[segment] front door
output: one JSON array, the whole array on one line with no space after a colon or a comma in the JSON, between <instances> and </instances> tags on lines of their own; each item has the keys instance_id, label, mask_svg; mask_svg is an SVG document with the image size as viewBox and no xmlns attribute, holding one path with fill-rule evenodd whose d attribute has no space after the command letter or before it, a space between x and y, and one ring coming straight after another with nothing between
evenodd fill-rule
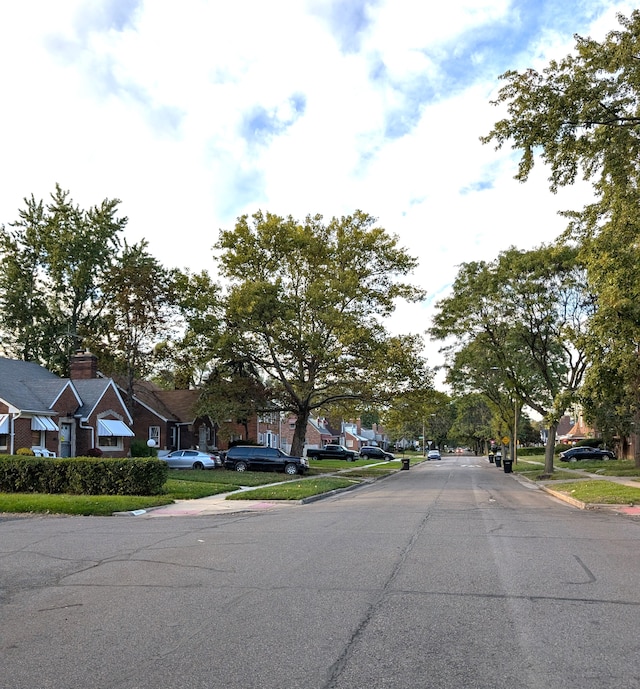
<instances>
[{"instance_id":1,"label":"front door","mask_svg":"<svg viewBox=\"0 0 640 689\"><path fill-rule=\"evenodd\" d=\"M64 458L71 457L71 442L72 424L61 422L60 425L60 456Z\"/></svg>"},{"instance_id":2,"label":"front door","mask_svg":"<svg viewBox=\"0 0 640 689\"><path fill-rule=\"evenodd\" d=\"M206 452L207 448L207 428L204 424L199 427L199 439L198 441L199 445L199 449Z\"/></svg>"}]
</instances>

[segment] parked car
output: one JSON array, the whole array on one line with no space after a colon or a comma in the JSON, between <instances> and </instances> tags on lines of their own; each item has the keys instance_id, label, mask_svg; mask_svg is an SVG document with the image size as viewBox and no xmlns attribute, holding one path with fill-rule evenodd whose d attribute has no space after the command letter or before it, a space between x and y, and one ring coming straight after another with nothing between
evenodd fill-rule
<instances>
[{"instance_id":1,"label":"parked car","mask_svg":"<svg viewBox=\"0 0 640 689\"><path fill-rule=\"evenodd\" d=\"M167 463L169 468L184 469L194 469L198 470L205 469L214 469L218 467L222 467L222 459L217 455L189 449L187 450L179 450L173 451L159 458Z\"/></svg>"},{"instance_id":2,"label":"parked car","mask_svg":"<svg viewBox=\"0 0 640 689\"><path fill-rule=\"evenodd\" d=\"M226 452L224 462L225 468L241 472L249 470L260 471L283 471L288 475L303 474L309 469L307 459L291 456L277 448L258 446L243 446L239 445L232 447Z\"/></svg>"},{"instance_id":3,"label":"parked car","mask_svg":"<svg viewBox=\"0 0 640 689\"><path fill-rule=\"evenodd\" d=\"M343 459L348 461L352 461L356 459L358 453L338 444L328 444L321 448L308 448L306 452L307 457L311 459Z\"/></svg>"},{"instance_id":4,"label":"parked car","mask_svg":"<svg viewBox=\"0 0 640 689\"><path fill-rule=\"evenodd\" d=\"M441 459L441 455L439 451L437 450L430 450L427 455L427 460L436 459L434 460L439 460Z\"/></svg>"},{"instance_id":5,"label":"parked car","mask_svg":"<svg viewBox=\"0 0 640 689\"><path fill-rule=\"evenodd\" d=\"M560 461L567 462L588 459L615 459L615 455L612 451L603 449L585 446L577 446L564 451L559 454Z\"/></svg>"},{"instance_id":6,"label":"parked car","mask_svg":"<svg viewBox=\"0 0 640 689\"><path fill-rule=\"evenodd\" d=\"M394 460L396 458L392 453L388 452L377 446L363 446L360 450L359 454L361 458L368 459L378 459L386 461Z\"/></svg>"}]
</instances>

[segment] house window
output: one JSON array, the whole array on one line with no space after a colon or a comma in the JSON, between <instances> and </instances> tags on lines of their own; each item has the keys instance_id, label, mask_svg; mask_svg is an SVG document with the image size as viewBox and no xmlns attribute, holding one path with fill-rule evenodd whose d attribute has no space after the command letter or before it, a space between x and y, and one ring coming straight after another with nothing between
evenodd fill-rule
<instances>
[{"instance_id":1,"label":"house window","mask_svg":"<svg viewBox=\"0 0 640 689\"><path fill-rule=\"evenodd\" d=\"M123 437L133 437L134 433L123 421L119 420L108 419L100 418L97 423L98 429L98 446L100 449L113 450L121 450L124 448Z\"/></svg>"},{"instance_id":2,"label":"house window","mask_svg":"<svg viewBox=\"0 0 640 689\"><path fill-rule=\"evenodd\" d=\"M9 435L4 433L0 433L0 449L5 450L8 448L8 441Z\"/></svg>"},{"instance_id":3,"label":"house window","mask_svg":"<svg viewBox=\"0 0 640 689\"><path fill-rule=\"evenodd\" d=\"M31 430L31 447L45 447L45 433L42 431L37 431Z\"/></svg>"},{"instance_id":4,"label":"house window","mask_svg":"<svg viewBox=\"0 0 640 689\"><path fill-rule=\"evenodd\" d=\"M150 426L148 430L149 430L149 440L155 441L155 447L160 447L160 426Z\"/></svg>"},{"instance_id":5,"label":"house window","mask_svg":"<svg viewBox=\"0 0 640 689\"><path fill-rule=\"evenodd\" d=\"M115 449L119 450L123 448L122 436L98 436L98 447L101 449L113 450Z\"/></svg>"}]
</instances>

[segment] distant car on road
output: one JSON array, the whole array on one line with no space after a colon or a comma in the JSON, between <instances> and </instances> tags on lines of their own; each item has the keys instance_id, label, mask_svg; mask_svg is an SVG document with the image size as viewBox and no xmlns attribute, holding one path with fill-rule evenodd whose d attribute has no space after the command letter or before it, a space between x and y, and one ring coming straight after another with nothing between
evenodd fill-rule
<instances>
[{"instance_id":1,"label":"distant car on road","mask_svg":"<svg viewBox=\"0 0 640 689\"><path fill-rule=\"evenodd\" d=\"M612 451L586 446L577 446L579 447L574 447L560 453L559 456L560 461L568 462L589 459L615 459L615 455Z\"/></svg>"},{"instance_id":2,"label":"distant car on road","mask_svg":"<svg viewBox=\"0 0 640 689\"><path fill-rule=\"evenodd\" d=\"M441 458L441 453L437 450L430 450L427 455L427 460L435 459L436 460L440 460Z\"/></svg>"},{"instance_id":3,"label":"distant car on road","mask_svg":"<svg viewBox=\"0 0 640 689\"><path fill-rule=\"evenodd\" d=\"M379 447L375 446L363 446L359 452L360 456L365 459L380 459L386 461L394 460L395 456L391 453L386 451Z\"/></svg>"},{"instance_id":4,"label":"distant car on road","mask_svg":"<svg viewBox=\"0 0 640 689\"><path fill-rule=\"evenodd\" d=\"M169 468L182 469L194 469L198 470L207 469L214 469L222 466L222 459L217 455L189 449L190 450L179 450L173 451L164 456L160 456L159 459L166 462Z\"/></svg>"}]
</instances>

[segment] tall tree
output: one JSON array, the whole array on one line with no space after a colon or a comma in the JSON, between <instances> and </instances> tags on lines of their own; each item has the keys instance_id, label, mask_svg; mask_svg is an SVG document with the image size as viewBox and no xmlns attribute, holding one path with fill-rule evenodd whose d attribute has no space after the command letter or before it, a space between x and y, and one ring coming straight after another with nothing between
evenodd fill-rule
<instances>
[{"instance_id":1,"label":"tall tree","mask_svg":"<svg viewBox=\"0 0 640 689\"><path fill-rule=\"evenodd\" d=\"M144 378L150 373L155 345L159 339L166 337L173 311L174 297L174 274L166 269L148 252L146 239L131 246L125 240L121 254L104 270L101 282L101 296L96 306L103 315L99 331L85 337L85 341L100 357L103 368L110 362L109 373L124 373L129 404L133 403L133 380Z\"/></svg>"},{"instance_id":2,"label":"tall tree","mask_svg":"<svg viewBox=\"0 0 640 689\"><path fill-rule=\"evenodd\" d=\"M102 315L98 306L102 277L109 268L118 252L120 235L128 219L116 217L119 200L105 200L99 205L84 211L71 201L68 193L57 185L49 204L45 205L33 197L25 200L26 207L19 211L19 219L0 233L0 287L4 288L0 302L0 325L8 336L4 346L8 355L36 361L61 374L67 374L69 357L79 345L84 335L95 330Z\"/></svg>"},{"instance_id":3,"label":"tall tree","mask_svg":"<svg viewBox=\"0 0 640 689\"><path fill-rule=\"evenodd\" d=\"M416 267L417 261L398 245L398 239L375 225L375 219L359 210L352 215L333 219L325 225L321 216L309 216L302 222L264 212L239 218L233 230L222 231L217 246L222 276L230 282L224 301L224 328L220 339L221 359L247 363L247 370L254 369L271 391L278 408L297 415L291 454L302 453L308 418L315 409L334 409L342 401L380 402L392 398L400 390L429 377L421 353L421 339L416 336L390 336L383 322L394 310L396 299L418 301L424 293L401 279Z\"/></svg>"},{"instance_id":4,"label":"tall tree","mask_svg":"<svg viewBox=\"0 0 640 689\"><path fill-rule=\"evenodd\" d=\"M507 117L499 121L482 141L495 143L499 149L508 142L522 153L517 178L525 182L538 156L549 166L551 191L573 183L581 175L593 184L594 201L584 208L566 214L570 220L567 236L581 245L581 260L587 268L589 280L598 297L598 309L592 322L590 348L591 365L587 375L584 400L587 411L605 429L613 427L623 430L640 411L640 310L640 275L637 269L638 246L640 241L640 114L637 107L640 85L640 11L634 10L629 17L617 15L621 29L610 32L602 42L576 36L575 52L559 61L553 61L541 72L529 69L522 72L510 71L501 76L505 82L494 104L507 106ZM635 460L640 467L640 454Z\"/></svg>"},{"instance_id":5,"label":"tall tree","mask_svg":"<svg viewBox=\"0 0 640 689\"><path fill-rule=\"evenodd\" d=\"M498 384L510 397L515 420L519 413L517 403L526 404L545 418L549 428L549 441L546 449L545 473L553 472L553 453L557 423L576 394L585 372L584 329L594 307L594 299L584 287L584 274L576 259L576 250L565 246L549 246L526 252L511 249L504 252L491 264L483 262L462 265L454 284L452 295L440 301L431 332L436 339L457 338L446 350L449 366L455 366L457 354L465 367L473 369L481 392L490 393L489 386Z\"/></svg>"}]
</instances>

